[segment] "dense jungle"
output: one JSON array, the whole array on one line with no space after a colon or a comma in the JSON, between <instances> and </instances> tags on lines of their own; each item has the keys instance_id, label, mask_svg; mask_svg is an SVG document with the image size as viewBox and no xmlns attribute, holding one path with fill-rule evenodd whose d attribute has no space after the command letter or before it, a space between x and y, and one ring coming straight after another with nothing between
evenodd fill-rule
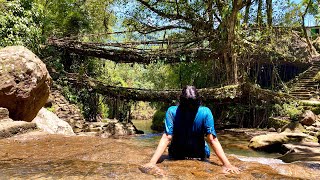
<instances>
[{"instance_id":1,"label":"dense jungle","mask_svg":"<svg viewBox=\"0 0 320 180\"><path fill-rule=\"evenodd\" d=\"M166 178L171 179L316 179L320 177L320 0L120 0L0 0L0 179L142 179ZM198 90L202 105L210 108L214 117L214 125L221 143L231 162L243 171L238 175L222 173L218 158L213 155L207 163L190 160L180 161L163 160L158 167L147 172L140 171L139 167L150 158L164 129L165 114L168 107L179 104L181 89L187 85L195 86Z\"/></svg>"}]
</instances>

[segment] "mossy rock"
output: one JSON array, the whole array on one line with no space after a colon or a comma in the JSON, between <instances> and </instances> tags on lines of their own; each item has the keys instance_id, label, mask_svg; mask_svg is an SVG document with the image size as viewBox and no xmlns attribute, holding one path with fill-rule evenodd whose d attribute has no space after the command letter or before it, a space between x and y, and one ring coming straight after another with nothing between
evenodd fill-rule
<instances>
[{"instance_id":1,"label":"mossy rock","mask_svg":"<svg viewBox=\"0 0 320 180\"><path fill-rule=\"evenodd\" d=\"M287 132L298 133L302 133L306 132L306 130L299 121L294 121L290 122L290 123L286 125L281 128L281 132Z\"/></svg>"},{"instance_id":2,"label":"mossy rock","mask_svg":"<svg viewBox=\"0 0 320 180\"><path fill-rule=\"evenodd\" d=\"M307 106L320 107L320 102L319 101L309 100L301 100L299 101L300 105L305 106Z\"/></svg>"},{"instance_id":3,"label":"mossy rock","mask_svg":"<svg viewBox=\"0 0 320 180\"><path fill-rule=\"evenodd\" d=\"M162 110L157 110L154 115L152 121L151 129L157 131L163 131L164 129L164 123L165 115L166 113Z\"/></svg>"},{"instance_id":4,"label":"mossy rock","mask_svg":"<svg viewBox=\"0 0 320 180\"><path fill-rule=\"evenodd\" d=\"M281 128L290 123L290 121L288 120L278 118L274 117L269 117L268 126L268 128L272 128L272 127L276 129Z\"/></svg>"}]
</instances>

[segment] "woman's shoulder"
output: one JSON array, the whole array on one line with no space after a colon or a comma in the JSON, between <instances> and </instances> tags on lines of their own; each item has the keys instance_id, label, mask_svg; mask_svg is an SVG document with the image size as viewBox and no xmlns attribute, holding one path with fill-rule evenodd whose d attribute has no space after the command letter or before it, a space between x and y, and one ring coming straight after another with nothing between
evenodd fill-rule
<instances>
[{"instance_id":1,"label":"woman's shoulder","mask_svg":"<svg viewBox=\"0 0 320 180\"><path fill-rule=\"evenodd\" d=\"M170 106L168 109L168 111L176 111L178 107L179 106Z\"/></svg>"},{"instance_id":2,"label":"woman's shoulder","mask_svg":"<svg viewBox=\"0 0 320 180\"><path fill-rule=\"evenodd\" d=\"M205 112L211 112L211 111L208 107L204 106L200 106L198 111Z\"/></svg>"}]
</instances>

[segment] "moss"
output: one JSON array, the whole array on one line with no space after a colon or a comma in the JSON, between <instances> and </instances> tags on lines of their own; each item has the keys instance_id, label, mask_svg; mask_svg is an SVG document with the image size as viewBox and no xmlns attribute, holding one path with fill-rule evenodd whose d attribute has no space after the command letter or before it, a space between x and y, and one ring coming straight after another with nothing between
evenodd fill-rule
<instances>
[{"instance_id":1,"label":"moss","mask_svg":"<svg viewBox=\"0 0 320 180\"><path fill-rule=\"evenodd\" d=\"M54 114L56 110L55 110L54 106L53 106L46 108L47 110L53 112Z\"/></svg>"},{"instance_id":2,"label":"moss","mask_svg":"<svg viewBox=\"0 0 320 180\"><path fill-rule=\"evenodd\" d=\"M313 79L318 82L320 82L320 73L319 71Z\"/></svg>"},{"instance_id":3,"label":"moss","mask_svg":"<svg viewBox=\"0 0 320 180\"><path fill-rule=\"evenodd\" d=\"M309 106L316 107L320 107L320 102L319 101L305 100L300 100L299 103L303 106Z\"/></svg>"},{"instance_id":4,"label":"moss","mask_svg":"<svg viewBox=\"0 0 320 180\"><path fill-rule=\"evenodd\" d=\"M281 105L277 104L276 103L273 107L275 116L289 116L291 120L298 120L298 118L303 111L303 106L301 106L298 102L294 101L289 102L291 103L285 103Z\"/></svg>"},{"instance_id":5,"label":"moss","mask_svg":"<svg viewBox=\"0 0 320 180\"><path fill-rule=\"evenodd\" d=\"M317 115L320 114L320 107L312 107L310 110L315 114Z\"/></svg>"},{"instance_id":6,"label":"moss","mask_svg":"<svg viewBox=\"0 0 320 180\"><path fill-rule=\"evenodd\" d=\"M298 121L294 121L288 124L283 127L282 126L281 132L288 132L301 133L305 133L306 131L306 130Z\"/></svg>"},{"instance_id":7,"label":"moss","mask_svg":"<svg viewBox=\"0 0 320 180\"><path fill-rule=\"evenodd\" d=\"M162 110L157 110L154 115L152 121L151 129L157 131L162 131L164 130L164 126L165 112Z\"/></svg>"},{"instance_id":8,"label":"moss","mask_svg":"<svg viewBox=\"0 0 320 180\"><path fill-rule=\"evenodd\" d=\"M282 119L274 117L270 117L268 123L268 128L271 128L272 127L276 129L281 128L290 123L290 121L285 119Z\"/></svg>"}]
</instances>

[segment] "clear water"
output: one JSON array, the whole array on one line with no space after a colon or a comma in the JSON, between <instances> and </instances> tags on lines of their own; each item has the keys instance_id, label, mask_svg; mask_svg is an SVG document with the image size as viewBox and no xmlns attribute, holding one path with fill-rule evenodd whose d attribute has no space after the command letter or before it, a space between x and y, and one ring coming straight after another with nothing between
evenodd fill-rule
<instances>
[{"instance_id":1,"label":"clear water","mask_svg":"<svg viewBox=\"0 0 320 180\"><path fill-rule=\"evenodd\" d=\"M267 153L259 151L255 151L249 148L248 145L250 138L246 136L242 135L237 135L220 132L217 132L218 138L226 154L232 154L237 156L254 157L275 158L281 156L281 154L275 153ZM144 130L145 134L136 137L135 139L138 140L140 145L149 147L152 146L156 146L159 141L161 137L162 133L156 132L151 129L152 120L133 120L134 125L140 130Z\"/></svg>"}]
</instances>

